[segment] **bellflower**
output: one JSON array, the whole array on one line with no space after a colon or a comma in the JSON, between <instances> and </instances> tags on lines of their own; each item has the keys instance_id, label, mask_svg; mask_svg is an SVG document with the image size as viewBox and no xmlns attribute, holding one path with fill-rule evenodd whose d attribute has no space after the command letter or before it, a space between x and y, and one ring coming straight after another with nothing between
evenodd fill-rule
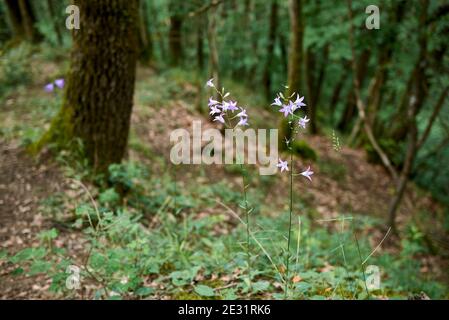
<instances>
[{"instance_id":1,"label":"bellflower","mask_svg":"<svg viewBox=\"0 0 449 320\"><path fill-rule=\"evenodd\" d=\"M298 120L298 125L304 129L306 128L306 124L311 120L307 118L307 116L303 117L300 117L299 122Z\"/></svg>"},{"instance_id":2,"label":"bellflower","mask_svg":"<svg viewBox=\"0 0 449 320\"><path fill-rule=\"evenodd\" d=\"M288 117L289 114L292 114L292 111L291 102L287 105L288 104L283 104L281 110L280 108L279 112L283 113L285 117Z\"/></svg>"},{"instance_id":3,"label":"bellflower","mask_svg":"<svg viewBox=\"0 0 449 320\"><path fill-rule=\"evenodd\" d=\"M54 90L54 84L52 83L47 84L44 88L44 90L48 93L53 92Z\"/></svg>"},{"instance_id":4,"label":"bellflower","mask_svg":"<svg viewBox=\"0 0 449 320\"><path fill-rule=\"evenodd\" d=\"M219 102L215 100L211 97L210 96L208 105L209 107L219 104Z\"/></svg>"},{"instance_id":5,"label":"bellflower","mask_svg":"<svg viewBox=\"0 0 449 320\"><path fill-rule=\"evenodd\" d=\"M280 159L279 158L279 163L277 165L278 169L279 167L282 173L285 169L285 171L289 171L288 164L288 162L287 161L283 161Z\"/></svg>"},{"instance_id":6,"label":"bellflower","mask_svg":"<svg viewBox=\"0 0 449 320\"><path fill-rule=\"evenodd\" d=\"M299 94L297 94L297 98L293 104L294 104L294 106L293 111L294 111L301 108L302 106L306 106L307 105L303 103L304 97L305 96L301 97L300 98Z\"/></svg>"},{"instance_id":7,"label":"bellflower","mask_svg":"<svg viewBox=\"0 0 449 320\"><path fill-rule=\"evenodd\" d=\"M63 89L65 84L65 83L64 79L56 79L58 80L54 80L56 81L54 82L57 87L61 89Z\"/></svg>"},{"instance_id":8,"label":"bellflower","mask_svg":"<svg viewBox=\"0 0 449 320\"><path fill-rule=\"evenodd\" d=\"M271 105L277 106L281 107L282 105L282 101L281 103L280 97L276 97L274 100L274 101Z\"/></svg>"},{"instance_id":9,"label":"bellflower","mask_svg":"<svg viewBox=\"0 0 449 320\"><path fill-rule=\"evenodd\" d=\"M241 117L237 125L240 126L247 126L249 125L248 120L248 118L246 117Z\"/></svg>"},{"instance_id":10,"label":"bellflower","mask_svg":"<svg viewBox=\"0 0 449 320\"><path fill-rule=\"evenodd\" d=\"M216 116L213 121L217 121L224 124L225 122L224 117L223 119L223 114L219 114L221 115Z\"/></svg>"},{"instance_id":11,"label":"bellflower","mask_svg":"<svg viewBox=\"0 0 449 320\"><path fill-rule=\"evenodd\" d=\"M229 111L233 112L237 110L238 110L237 103L236 101L229 101L228 105L227 107Z\"/></svg>"},{"instance_id":12,"label":"bellflower","mask_svg":"<svg viewBox=\"0 0 449 320\"><path fill-rule=\"evenodd\" d=\"M211 115L223 112L215 105L214 105L210 107L210 111L211 109L210 113Z\"/></svg>"},{"instance_id":13,"label":"bellflower","mask_svg":"<svg viewBox=\"0 0 449 320\"><path fill-rule=\"evenodd\" d=\"M241 118L244 117L248 117L246 113L246 109L240 108L241 112L236 115Z\"/></svg>"},{"instance_id":14,"label":"bellflower","mask_svg":"<svg viewBox=\"0 0 449 320\"><path fill-rule=\"evenodd\" d=\"M312 181L311 177L314 173L314 172L310 170L310 166L307 168L308 169L300 173L301 175L305 177L311 181Z\"/></svg>"},{"instance_id":15,"label":"bellflower","mask_svg":"<svg viewBox=\"0 0 449 320\"><path fill-rule=\"evenodd\" d=\"M213 83L213 78L212 78L207 81L206 86L211 87L215 87L215 85Z\"/></svg>"}]
</instances>

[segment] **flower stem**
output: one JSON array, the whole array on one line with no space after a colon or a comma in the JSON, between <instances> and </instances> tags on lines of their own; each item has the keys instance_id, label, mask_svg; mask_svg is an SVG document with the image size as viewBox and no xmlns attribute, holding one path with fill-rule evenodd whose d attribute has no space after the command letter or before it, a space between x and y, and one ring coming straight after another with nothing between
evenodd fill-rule
<instances>
[{"instance_id":1,"label":"flower stem","mask_svg":"<svg viewBox=\"0 0 449 320\"><path fill-rule=\"evenodd\" d=\"M290 120L290 127L292 134L289 148L290 150L290 192L289 197L290 195L289 212L289 221L288 236L287 243L286 262L286 266L285 289L285 294L284 299L287 299L288 293L288 288L290 279L289 274L290 251L291 234L292 224L293 199L293 175L294 177L293 168L293 152L292 143L294 139L293 136L293 118L291 115Z\"/></svg>"},{"instance_id":2,"label":"flower stem","mask_svg":"<svg viewBox=\"0 0 449 320\"><path fill-rule=\"evenodd\" d=\"M250 233L249 214L247 196L246 188L247 188L246 170L243 164L240 164L241 168L243 185L243 193L245 209L246 227L246 252L248 268L248 280L249 286L251 289L251 266L250 245Z\"/></svg>"}]
</instances>

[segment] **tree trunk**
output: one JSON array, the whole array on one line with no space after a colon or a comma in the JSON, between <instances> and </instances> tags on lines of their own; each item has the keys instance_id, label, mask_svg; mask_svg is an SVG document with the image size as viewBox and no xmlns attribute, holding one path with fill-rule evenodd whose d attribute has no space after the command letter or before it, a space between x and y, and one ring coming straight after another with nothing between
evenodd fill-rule
<instances>
[{"instance_id":1,"label":"tree trunk","mask_svg":"<svg viewBox=\"0 0 449 320\"><path fill-rule=\"evenodd\" d=\"M29 1L30 0L18 0L22 22L24 33L27 40L31 42L35 42L39 40L40 36L37 31L35 27L36 19L31 5Z\"/></svg>"},{"instance_id":2,"label":"tree trunk","mask_svg":"<svg viewBox=\"0 0 449 320\"><path fill-rule=\"evenodd\" d=\"M14 37L19 40L25 39L34 42L40 40L40 35L35 27L36 19L31 5L29 0L6 0L6 5L8 13L8 17L10 22L11 28L14 34Z\"/></svg>"},{"instance_id":3,"label":"tree trunk","mask_svg":"<svg viewBox=\"0 0 449 320\"><path fill-rule=\"evenodd\" d=\"M357 109L355 96L353 88L351 88L347 96L346 105L339 122L337 127L341 131L346 131L349 127L349 125L356 114L356 109ZM362 87L366 75L370 57L372 52L369 50L364 50L361 54L358 60L357 67L358 65L357 79Z\"/></svg>"},{"instance_id":4,"label":"tree trunk","mask_svg":"<svg viewBox=\"0 0 449 320\"><path fill-rule=\"evenodd\" d=\"M45 142L54 142L62 148L67 148L75 138L82 142L84 154L96 172L106 172L110 164L120 162L124 156L128 137L133 100L137 53L138 17L138 0L118 0L102 1L78 0L76 4L80 7L81 15L81 29L73 31L73 48L71 58L71 67L68 75L64 102L61 110L54 120L50 129L43 138L38 145L38 150Z\"/></svg>"},{"instance_id":5,"label":"tree trunk","mask_svg":"<svg viewBox=\"0 0 449 320\"><path fill-rule=\"evenodd\" d=\"M410 101L407 117L408 127L408 142L404 165L397 183L396 193L390 204L388 219L389 225L393 231L396 231L396 213L399 207L405 192L407 181L413 166L413 163L419 148L418 143L417 115L424 102L426 94L425 91L426 76L425 71L427 51L427 35L426 31L427 13L429 5L429 0L420 0L421 8L420 9L419 28L420 32L419 39L420 53L416 64L415 71L414 91ZM430 127L432 124L430 121L429 123Z\"/></svg>"},{"instance_id":6,"label":"tree trunk","mask_svg":"<svg viewBox=\"0 0 449 320\"><path fill-rule=\"evenodd\" d=\"M19 39L24 37L25 34L22 21L22 18L19 5L17 1L15 0L6 0L6 5L8 16L9 22L15 38Z\"/></svg>"},{"instance_id":7,"label":"tree trunk","mask_svg":"<svg viewBox=\"0 0 449 320\"><path fill-rule=\"evenodd\" d=\"M183 21L182 17L179 12L180 8L173 0L171 0L169 8L171 12L170 21L169 36L170 62L172 66L177 66L181 63L183 55L182 36L182 29Z\"/></svg>"},{"instance_id":8,"label":"tree trunk","mask_svg":"<svg viewBox=\"0 0 449 320\"><path fill-rule=\"evenodd\" d=\"M263 76L263 83L265 90L265 94L268 102L271 98L271 69L270 67L272 63L274 49L276 38L277 17L278 5L277 0L272 0L271 4L270 15L269 32L267 45L266 52L266 59Z\"/></svg>"},{"instance_id":9,"label":"tree trunk","mask_svg":"<svg viewBox=\"0 0 449 320\"><path fill-rule=\"evenodd\" d=\"M290 30L290 41L288 65L288 87L287 94L289 96L295 92L299 94L301 90L303 58L303 43L304 27L302 13L302 0L289 0ZM288 119L283 118L280 123L280 128L279 145L281 149L286 149L286 140L290 140L292 135L291 128Z\"/></svg>"},{"instance_id":10,"label":"tree trunk","mask_svg":"<svg viewBox=\"0 0 449 320\"><path fill-rule=\"evenodd\" d=\"M221 91L221 86L219 68L219 58L217 45L216 38L216 9L217 11L216 5L213 5L208 16L207 36L209 47L209 65L210 75L209 77L214 79L215 86ZM218 0L213 0L212 3L215 4Z\"/></svg>"},{"instance_id":11,"label":"tree trunk","mask_svg":"<svg viewBox=\"0 0 449 320\"><path fill-rule=\"evenodd\" d=\"M302 75L303 55L303 43L304 27L302 13L302 0L289 0L289 5L290 23L291 33L289 54L288 75L288 86L289 88L288 93L290 94L294 92L299 93L301 90Z\"/></svg>"},{"instance_id":12,"label":"tree trunk","mask_svg":"<svg viewBox=\"0 0 449 320\"><path fill-rule=\"evenodd\" d=\"M57 16L55 14L53 0L47 0L47 5L51 19L53 24L53 28L55 33L57 37L57 42L60 47L63 43L63 40L61 31L59 27Z\"/></svg>"},{"instance_id":13,"label":"tree trunk","mask_svg":"<svg viewBox=\"0 0 449 320\"><path fill-rule=\"evenodd\" d=\"M306 68L305 66L306 76L307 94L308 98L307 109L310 120L310 125L309 127L312 134L318 134L317 119L317 107L321 91L322 85L324 78L325 70L327 63L328 51L328 47L327 45L323 47L323 53L322 62L317 73L317 62L316 56L312 48L308 48L305 59L306 59Z\"/></svg>"},{"instance_id":14,"label":"tree trunk","mask_svg":"<svg viewBox=\"0 0 449 320\"><path fill-rule=\"evenodd\" d=\"M145 0L140 0L139 21L139 38L140 58L142 62L147 63L151 61L153 57L153 46L151 34L148 29L148 15L147 4Z\"/></svg>"}]
</instances>

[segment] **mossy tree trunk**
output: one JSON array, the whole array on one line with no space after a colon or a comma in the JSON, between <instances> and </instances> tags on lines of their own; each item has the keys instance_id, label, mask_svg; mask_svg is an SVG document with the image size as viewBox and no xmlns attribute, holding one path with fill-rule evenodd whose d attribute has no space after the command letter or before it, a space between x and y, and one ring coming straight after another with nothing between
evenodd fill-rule
<instances>
[{"instance_id":1,"label":"mossy tree trunk","mask_svg":"<svg viewBox=\"0 0 449 320\"><path fill-rule=\"evenodd\" d=\"M40 145L46 142L53 142L63 148L67 148L76 138L82 141L84 154L96 172L105 172L110 164L120 162L124 155L127 144L133 100L137 56L138 14L138 0L114 0L102 1L78 0L77 4L80 9L80 29L73 32L73 49L71 57L71 67L68 75L64 102L61 111L54 120L50 129L41 141Z\"/></svg>"}]
</instances>

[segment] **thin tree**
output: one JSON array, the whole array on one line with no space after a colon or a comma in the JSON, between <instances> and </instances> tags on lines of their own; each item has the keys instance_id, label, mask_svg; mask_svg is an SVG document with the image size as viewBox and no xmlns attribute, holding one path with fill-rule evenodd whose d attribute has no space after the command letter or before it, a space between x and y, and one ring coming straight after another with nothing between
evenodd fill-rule
<instances>
[{"instance_id":1,"label":"thin tree","mask_svg":"<svg viewBox=\"0 0 449 320\"><path fill-rule=\"evenodd\" d=\"M303 13L303 4L302 0L289 0L290 31L290 43L288 59L288 84L287 95L290 95L294 93L300 93L302 81L303 63L304 56L303 51L304 30ZM291 127L287 119L285 118L281 120L280 129L279 142L280 148L285 149L286 145L285 141L290 140L292 133Z\"/></svg>"}]
</instances>

